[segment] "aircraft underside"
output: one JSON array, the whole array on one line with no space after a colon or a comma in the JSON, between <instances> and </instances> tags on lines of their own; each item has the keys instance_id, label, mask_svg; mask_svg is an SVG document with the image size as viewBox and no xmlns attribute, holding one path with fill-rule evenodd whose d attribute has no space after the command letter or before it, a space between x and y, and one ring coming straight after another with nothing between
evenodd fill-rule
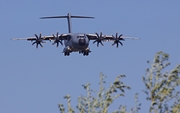
<instances>
[{"instance_id":1,"label":"aircraft underside","mask_svg":"<svg viewBox=\"0 0 180 113\"><path fill-rule=\"evenodd\" d=\"M83 54L84 56L88 56L90 52L91 52L89 48L77 48L65 47L63 51L64 55L64 56L68 56L71 54L69 53L75 52L79 52L79 54Z\"/></svg>"}]
</instances>

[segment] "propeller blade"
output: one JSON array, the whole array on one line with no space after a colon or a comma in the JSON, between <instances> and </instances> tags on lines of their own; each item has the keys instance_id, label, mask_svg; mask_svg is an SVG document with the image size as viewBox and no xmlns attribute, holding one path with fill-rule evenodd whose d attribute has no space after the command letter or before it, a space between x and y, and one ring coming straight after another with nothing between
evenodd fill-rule
<instances>
[{"instance_id":1,"label":"propeller blade","mask_svg":"<svg viewBox=\"0 0 180 113\"><path fill-rule=\"evenodd\" d=\"M97 47L99 47L99 42L97 42Z\"/></svg>"},{"instance_id":2,"label":"propeller blade","mask_svg":"<svg viewBox=\"0 0 180 113\"><path fill-rule=\"evenodd\" d=\"M54 38L54 43L53 41L52 45L56 44L56 47L58 47L60 42L62 46L63 44L60 38L62 35L61 33L60 37L58 32L57 31L56 36L53 34L52 34Z\"/></svg>"},{"instance_id":3,"label":"propeller blade","mask_svg":"<svg viewBox=\"0 0 180 113\"><path fill-rule=\"evenodd\" d=\"M37 42L33 42L32 45L33 45Z\"/></svg>"},{"instance_id":4,"label":"propeller blade","mask_svg":"<svg viewBox=\"0 0 180 113\"><path fill-rule=\"evenodd\" d=\"M38 43L36 43L36 48L38 48Z\"/></svg>"},{"instance_id":5,"label":"propeller blade","mask_svg":"<svg viewBox=\"0 0 180 113\"><path fill-rule=\"evenodd\" d=\"M53 46L56 42L53 42L55 43L52 43Z\"/></svg>"},{"instance_id":6,"label":"propeller blade","mask_svg":"<svg viewBox=\"0 0 180 113\"><path fill-rule=\"evenodd\" d=\"M118 37L118 33L116 33L116 40Z\"/></svg>"},{"instance_id":7,"label":"propeller blade","mask_svg":"<svg viewBox=\"0 0 180 113\"><path fill-rule=\"evenodd\" d=\"M113 47L116 43L115 42L112 44Z\"/></svg>"},{"instance_id":8,"label":"propeller blade","mask_svg":"<svg viewBox=\"0 0 180 113\"><path fill-rule=\"evenodd\" d=\"M38 38L37 34L34 34L36 38L37 40Z\"/></svg>"},{"instance_id":9,"label":"propeller blade","mask_svg":"<svg viewBox=\"0 0 180 113\"><path fill-rule=\"evenodd\" d=\"M124 41L124 39L120 37L122 37L122 34L118 36L118 33L116 33L115 38L112 34L112 38L114 39L114 43L112 45L113 47L116 43L116 48L120 47L119 46L119 42L123 47L123 44L120 40Z\"/></svg>"},{"instance_id":10,"label":"propeller blade","mask_svg":"<svg viewBox=\"0 0 180 113\"><path fill-rule=\"evenodd\" d=\"M115 38L112 34L112 38L115 39Z\"/></svg>"},{"instance_id":11,"label":"propeller blade","mask_svg":"<svg viewBox=\"0 0 180 113\"><path fill-rule=\"evenodd\" d=\"M121 38L118 40L125 41L125 39L123 38Z\"/></svg>"},{"instance_id":12,"label":"propeller blade","mask_svg":"<svg viewBox=\"0 0 180 113\"><path fill-rule=\"evenodd\" d=\"M95 33L97 36L99 39L99 34L97 33Z\"/></svg>"},{"instance_id":13,"label":"propeller blade","mask_svg":"<svg viewBox=\"0 0 180 113\"><path fill-rule=\"evenodd\" d=\"M100 42L102 46L104 46L102 42Z\"/></svg>"},{"instance_id":14,"label":"propeller blade","mask_svg":"<svg viewBox=\"0 0 180 113\"><path fill-rule=\"evenodd\" d=\"M102 32L100 32L100 38L102 38Z\"/></svg>"},{"instance_id":15,"label":"propeller blade","mask_svg":"<svg viewBox=\"0 0 180 113\"><path fill-rule=\"evenodd\" d=\"M124 35L122 33L118 38L120 38Z\"/></svg>"},{"instance_id":16,"label":"propeller blade","mask_svg":"<svg viewBox=\"0 0 180 113\"><path fill-rule=\"evenodd\" d=\"M57 31L56 37L59 38L58 35L59 33Z\"/></svg>"},{"instance_id":17,"label":"propeller blade","mask_svg":"<svg viewBox=\"0 0 180 113\"><path fill-rule=\"evenodd\" d=\"M41 34L40 32L39 39L41 39Z\"/></svg>"},{"instance_id":18,"label":"propeller blade","mask_svg":"<svg viewBox=\"0 0 180 113\"><path fill-rule=\"evenodd\" d=\"M93 42L93 44L98 41L96 40Z\"/></svg>"},{"instance_id":19,"label":"propeller blade","mask_svg":"<svg viewBox=\"0 0 180 113\"><path fill-rule=\"evenodd\" d=\"M39 44L42 48L43 47L42 44L42 43L46 43L42 41L44 40L40 37L42 37L41 32L39 36L36 34L34 34L36 38L35 42L32 43L32 45L36 44L36 47L37 49Z\"/></svg>"},{"instance_id":20,"label":"propeller blade","mask_svg":"<svg viewBox=\"0 0 180 113\"><path fill-rule=\"evenodd\" d=\"M58 41L62 44L60 45L63 45L62 41Z\"/></svg>"},{"instance_id":21,"label":"propeller blade","mask_svg":"<svg viewBox=\"0 0 180 113\"><path fill-rule=\"evenodd\" d=\"M119 42L123 47L123 43L119 41Z\"/></svg>"},{"instance_id":22,"label":"propeller blade","mask_svg":"<svg viewBox=\"0 0 180 113\"><path fill-rule=\"evenodd\" d=\"M93 43L93 44L97 42L97 46L99 46L99 42L103 47L102 39L103 41L102 32L100 32L100 36L98 33L95 33L97 37L97 38Z\"/></svg>"},{"instance_id":23,"label":"propeller blade","mask_svg":"<svg viewBox=\"0 0 180 113\"><path fill-rule=\"evenodd\" d=\"M40 42L39 45L43 48L42 44Z\"/></svg>"},{"instance_id":24,"label":"propeller blade","mask_svg":"<svg viewBox=\"0 0 180 113\"><path fill-rule=\"evenodd\" d=\"M116 48L118 48L119 44L120 43L117 43Z\"/></svg>"},{"instance_id":25,"label":"propeller blade","mask_svg":"<svg viewBox=\"0 0 180 113\"><path fill-rule=\"evenodd\" d=\"M60 46L59 45L59 44L58 42L56 47Z\"/></svg>"}]
</instances>

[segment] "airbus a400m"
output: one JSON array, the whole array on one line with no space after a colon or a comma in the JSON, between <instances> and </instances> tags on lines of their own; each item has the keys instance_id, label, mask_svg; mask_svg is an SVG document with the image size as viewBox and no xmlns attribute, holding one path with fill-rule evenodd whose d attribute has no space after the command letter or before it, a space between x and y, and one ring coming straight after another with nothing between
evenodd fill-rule
<instances>
[{"instance_id":1,"label":"airbus a400m","mask_svg":"<svg viewBox=\"0 0 180 113\"><path fill-rule=\"evenodd\" d=\"M101 42L107 41L111 41L113 42L112 45L116 45L117 49L119 46L119 44L123 46L123 43L120 41L124 41L126 39L138 39L140 38L128 37L123 37L123 36L121 33L119 36L117 32L115 35L116 36L110 35L103 35L101 31L100 34L96 33L95 34L81 33L72 33L71 24L71 19L74 18L89 18L93 19L95 17L81 16L76 16L70 15L68 12L67 16L57 16L45 17L41 17L41 19L59 18L67 18L68 24L68 33L63 34L59 34L58 31L54 36L54 34L51 36L44 36L35 34L35 37L21 38L15 38L11 40L24 40L31 41L33 46L35 44L37 49L39 45L42 47L44 46L41 44L46 42L44 41L53 41L52 45L55 45L55 43L57 48L60 45L58 44L65 45L63 52L65 56L69 56L71 52L80 52L78 53L85 55L83 56L88 56L91 51L90 52L89 43L92 39L94 45L96 42L98 47L100 43L103 47L103 43Z\"/></svg>"}]
</instances>

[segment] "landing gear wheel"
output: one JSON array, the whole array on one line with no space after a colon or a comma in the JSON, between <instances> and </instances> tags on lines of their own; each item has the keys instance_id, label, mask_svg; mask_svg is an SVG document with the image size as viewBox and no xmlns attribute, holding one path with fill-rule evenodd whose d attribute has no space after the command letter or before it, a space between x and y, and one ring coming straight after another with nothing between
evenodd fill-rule
<instances>
[{"instance_id":1,"label":"landing gear wheel","mask_svg":"<svg viewBox=\"0 0 180 113\"><path fill-rule=\"evenodd\" d=\"M79 54L84 53L81 51L79 51Z\"/></svg>"},{"instance_id":2,"label":"landing gear wheel","mask_svg":"<svg viewBox=\"0 0 180 113\"><path fill-rule=\"evenodd\" d=\"M89 52L84 52L83 54L84 56L88 56L89 54Z\"/></svg>"},{"instance_id":3,"label":"landing gear wheel","mask_svg":"<svg viewBox=\"0 0 180 113\"><path fill-rule=\"evenodd\" d=\"M69 54L71 53L67 52L67 56L71 55Z\"/></svg>"},{"instance_id":4,"label":"landing gear wheel","mask_svg":"<svg viewBox=\"0 0 180 113\"><path fill-rule=\"evenodd\" d=\"M64 52L64 56L69 56L70 54L70 52Z\"/></svg>"}]
</instances>

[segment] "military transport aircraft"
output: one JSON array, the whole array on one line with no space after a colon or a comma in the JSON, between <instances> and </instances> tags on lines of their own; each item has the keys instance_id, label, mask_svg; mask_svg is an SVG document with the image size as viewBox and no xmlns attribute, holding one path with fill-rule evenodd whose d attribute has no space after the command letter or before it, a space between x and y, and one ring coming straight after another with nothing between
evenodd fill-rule
<instances>
[{"instance_id":1,"label":"military transport aircraft","mask_svg":"<svg viewBox=\"0 0 180 113\"><path fill-rule=\"evenodd\" d=\"M90 40L93 40L93 44L96 43L98 47L100 43L103 47L103 43L101 42L108 41L113 41L113 44L111 45L116 45L117 49L119 45L119 44L123 45L121 41L123 41L126 39L138 39L140 38L128 37L123 37L122 34L120 35L119 36L117 32L115 36L111 35L103 35L101 31L100 34L96 33L95 34L81 33L72 33L71 24L71 18L89 18L93 19L95 17L81 16L74 16L69 13L68 12L67 16L59 16L43 17L39 18L42 19L59 18L67 18L68 24L68 29L69 33L61 34L60 34L57 32L54 36L54 34L51 36L43 36L42 37L41 32L39 36L37 34L33 34L35 35L35 37L21 38L14 38L11 40L25 40L33 42L32 45L36 44L36 47L37 49L39 44L42 48L43 47L42 43L47 43L44 41L53 41L52 45L56 44L57 48L59 45L59 44L63 45L63 41L64 41L65 49L64 47L63 52L65 56L69 56L71 52L80 52L78 53L85 55L83 56L88 56L91 51L90 52L89 44Z\"/></svg>"}]
</instances>

